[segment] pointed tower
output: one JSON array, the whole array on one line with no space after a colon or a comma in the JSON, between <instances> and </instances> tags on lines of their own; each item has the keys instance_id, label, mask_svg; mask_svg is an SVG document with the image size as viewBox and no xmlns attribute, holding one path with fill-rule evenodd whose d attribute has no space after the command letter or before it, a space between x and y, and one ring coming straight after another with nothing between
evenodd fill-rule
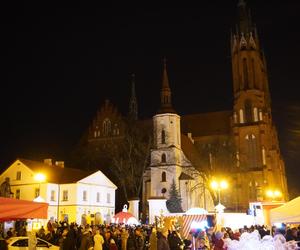
<instances>
[{"instance_id":1,"label":"pointed tower","mask_svg":"<svg viewBox=\"0 0 300 250\"><path fill-rule=\"evenodd\" d=\"M182 161L185 158L181 149L180 116L175 113L171 103L171 90L169 84L166 66L166 61L164 60L161 94L161 106L157 114L153 118L154 142L153 148L151 151L151 196L162 196L165 194L161 191L166 188L167 192L174 178L178 188L178 179L181 173Z\"/></svg>"},{"instance_id":2,"label":"pointed tower","mask_svg":"<svg viewBox=\"0 0 300 250\"><path fill-rule=\"evenodd\" d=\"M129 105L129 117L134 120L137 120L138 118L138 107L136 95L135 86L135 74L132 74L131 89L131 95Z\"/></svg>"},{"instance_id":3,"label":"pointed tower","mask_svg":"<svg viewBox=\"0 0 300 250\"><path fill-rule=\"evenodd\" d=\"M237 148L237 157L238 161L236 171L242 173L237 186L242 187L238 192L239 203L247 208L249 200L267 200L266 192L270 189L275 189L282 193L281 200L287 200L288 197L284 163L281 156L278 142L276 129L272 120L270 95L266 63L265 59L260 47L258 35L256 29L252 23L249 11L244 0L238 1L238 22L236 28L231 37L231 50L233 81L234 102L233 115L233 132Z\"/></svg>"},{"instance_id":4,"label":"pointed tower","mask_svg":"<svg viewBox=\"0 0 300 250\"><path fill-rule=\"evenodd\" d=\"M167 71L166 58L164 58L163 75L162 81L161 96L161 105L159 110L158 113L176 113L172 106L171 94L171 90L169 85L169 81Z\"/></svg>"}]
</instances>

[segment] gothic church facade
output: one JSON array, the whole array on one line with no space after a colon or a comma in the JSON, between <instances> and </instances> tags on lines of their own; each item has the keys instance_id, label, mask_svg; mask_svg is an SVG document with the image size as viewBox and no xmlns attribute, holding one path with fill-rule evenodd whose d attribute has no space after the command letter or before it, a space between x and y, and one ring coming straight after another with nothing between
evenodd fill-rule
<instances>
[{"instance_id":1,"label":"gothic church facade","mask_svg":"<svg viewBox=\"0 0 300 250\"><path fill-rule=\"evenodd\" d=\"M284 162L280 151L277 133L272 117L266 62L256 29L252 24L248 10L244 1L240 0L238 4L239 17L236 30L231 36L231 50L233 89L234 100L232 110L178 116L172 106L171 99L171 89L168 80L166 65L164 66L161 96L161 108L153 118L142 122L153 131L154 147L151 152L151 163L145 174L143 196L144 201L152 197L164 196L164 189L168 190L171 180L175 179L184 202L184 209L194 205L206 205L207 196L204 185L203 192L191 188L203 180L198 178L192 173L187 173L178 169L188 167L201 168L212 177L221 178L226 178L229 183L229 189L222 191L222 202L229 211L245 211L251 201L269 201L268 190L278 191L281 195L275 199L288 201L288 193ZM88 145L96 146L109 139L122 137L122 116L114 105L106 101L97 114L88 131L87 139ZM133 79L129 114L138 120L137 104ZM196 191L195 196L201 196L202 200L198 201L186 194Z\"/></svg>"}]
</instances>

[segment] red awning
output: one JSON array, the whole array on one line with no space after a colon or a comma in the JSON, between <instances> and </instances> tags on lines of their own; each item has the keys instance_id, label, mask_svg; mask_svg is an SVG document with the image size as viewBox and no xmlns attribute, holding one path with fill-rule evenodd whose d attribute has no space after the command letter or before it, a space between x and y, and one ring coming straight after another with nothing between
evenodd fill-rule
<instances>
[{"instance_id":1,"label":"red awning","mask_svg":"<svg viewBox=\"0 0 300 250\"><path fill-rule=\"evenodd\" d=\"M28 201L24 200L20 200L12 198L6 198L0 197L0 222L7 221L22 219L46 219L47 217L48 207L48 203L38 202Z\"/></svg>"}]
</instances>

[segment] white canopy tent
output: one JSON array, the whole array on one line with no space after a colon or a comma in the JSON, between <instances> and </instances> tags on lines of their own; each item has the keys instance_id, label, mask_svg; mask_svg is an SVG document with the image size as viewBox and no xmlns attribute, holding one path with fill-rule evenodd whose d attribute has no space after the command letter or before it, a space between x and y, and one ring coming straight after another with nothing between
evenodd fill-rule
<instances>
[{"instance_id":1,"label":"white canopy tent","mask_svg":"<svg viewBox=\"0 0 300 250\"><path fill-rule=\"evenodd\" d=\"M281 206L270 210L270 220L272 224L277 223L300 223L300 196L288 202Z\"/></svg>"}]
</instances>

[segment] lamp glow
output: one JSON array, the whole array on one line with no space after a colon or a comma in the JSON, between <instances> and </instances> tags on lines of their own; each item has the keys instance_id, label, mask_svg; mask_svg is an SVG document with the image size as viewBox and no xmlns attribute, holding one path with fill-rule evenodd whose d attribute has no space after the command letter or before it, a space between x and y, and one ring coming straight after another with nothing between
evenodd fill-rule
<instances>
[{"instance_id":1,"label":"lamp glow","mask_svg":"<svg viewBox=\"0 0 300 250\"><path fill-rule=\"evenodd\" d=\"M228 183L227 182L223 180L223 181L220 182L220 187L223 189L227 189L228 187Z\"/></svg>"},{"instance_id":2,"label":"lamp glow","mask_svg":"<svg viewBox=\"0 0 300 250\"><path fill-rule=\"evenodd\" d=\"M214 181L212 181L211 184L212 189L218 189L219 187L219 186L218 182Z\"/></svg>"},{"instance_id":3,"label":"lamp glow","mask_svg":"<svg viewBox=\"0 0 300 250\"><path fill-rule=\"evenodd\" d=\"M46 180L46 176L45 175L41 173L37 173L34 177L35 180L39 182L44 182Z\"/></svg>"}]
</instances>

